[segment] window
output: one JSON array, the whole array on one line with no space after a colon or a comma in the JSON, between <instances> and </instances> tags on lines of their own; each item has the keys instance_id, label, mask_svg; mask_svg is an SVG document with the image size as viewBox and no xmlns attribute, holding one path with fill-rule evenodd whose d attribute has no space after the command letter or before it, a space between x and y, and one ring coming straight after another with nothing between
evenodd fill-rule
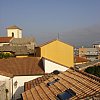
<instances>
[{"instance_id":1,"label":"window","mask_svg":"<svg viewBox=\"0 0 100 100\"><path fill-rule=\"evenodd\" d=\"M59 81L58 77L57 79L56 79L52 81L47 83L47 86L53 85L55 83Z\"/></svg>"},{"instance_id":2,"label":"window","mask_svg":"<svg viewBox=\"0 0 100 100\"><path fill-rule=\"evenodd\" d=\"M67 100L72 97L76 95L76 94L72 89L68 89L63 92L57 95L57 99L60 100Z\"/></svg>"},{"instance_id":3,"label":"window","mask_svg":"<svg viewBox=\"0 0 100 100\"><path fill-rule=\"evenodd\" d=\"M12 31L12 37L14 37L14 33Z\"/></svg>"}]
</instances>

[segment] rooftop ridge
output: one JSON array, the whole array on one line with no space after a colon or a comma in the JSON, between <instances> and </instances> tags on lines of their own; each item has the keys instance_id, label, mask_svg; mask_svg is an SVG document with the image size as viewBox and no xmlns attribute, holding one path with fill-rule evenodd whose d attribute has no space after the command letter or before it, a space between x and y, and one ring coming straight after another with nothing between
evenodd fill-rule
<instances>
[{"instance_id":1,"label":"rooftop ridge","mask_svg":"<svg viewBox=\"0 0 100 100\"><path fill-rule=\"evenodd\" d=\"M100 78L88 73L81 71L79 72L97 81L100 82Z\"/></svg>"}]
</instances>

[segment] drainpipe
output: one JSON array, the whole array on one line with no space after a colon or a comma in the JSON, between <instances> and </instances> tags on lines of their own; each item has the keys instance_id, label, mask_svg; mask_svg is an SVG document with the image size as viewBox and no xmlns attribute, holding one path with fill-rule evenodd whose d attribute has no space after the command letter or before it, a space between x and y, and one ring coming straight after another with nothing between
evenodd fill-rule
<instances>
[{"instance_id":1,"label":"drainpipe","mask_svg":"<svg viewBox=\"0 0 100 100\"><path fill-rule=\"evenodd\" d=\"M12 100L14 99L13 96L13 77L11 78L12 80Z\"/></svg>"}]
</instances>

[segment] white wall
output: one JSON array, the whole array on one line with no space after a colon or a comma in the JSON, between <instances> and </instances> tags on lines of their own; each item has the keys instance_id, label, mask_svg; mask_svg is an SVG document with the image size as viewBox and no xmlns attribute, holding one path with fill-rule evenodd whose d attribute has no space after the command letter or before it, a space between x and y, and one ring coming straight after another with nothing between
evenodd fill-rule
<instances>
[{"instance_id":1,"label":"white wall","mask_svg":"<svg viewBox=\"0 0 100 100\"><path fill-rule=\"evenodd\" d=\"M100 44L94 44L93 47L98 48L99 47L100 49Z\"/></svg>"},{"instance_id":2,"label":"white wall","mask_svg":"<svg viewBox=\"0 0 100 100\"><path fill-rule=\"evenodd\" d=\"M14 34L14 38L22 38L22 30L16 29L7 29L7 35L8 37L12 37L12 31Z\"/></svg>"},{"instance_id":3,"label":"white wall","mask_svg":"<svg viewBox=\"0 0 100 100\"><path fill-rule=\"evenodd\" d=\"M6 100L6 95L5 88L6 90L5 82L4 81L0 81L0 100Z\"/></svg>"},{"instance_id":4,"label":"white wall","mask_svg":"<svg viewBox=\"0 0 100 100\"><path fill-rule=\"evenodd\" d=\"M8 96L9 99L7 100L10 100L12 97L13 94L13 99L16 100L16 99L21 97L20 93L21 95L24 91L24 82L28 82L29 81L37 78L42 76L43 75L31 76L16 76L12 78L0 75L0 81L5 81L6 85L6 89L10 90L9 91ZM14 84L17 80L17 87L14 86ZM13 85L12 86L12 84L13 84ZM12 87L13 87L13 88L12 89ZM12 93L12 91L13 91L13 92Z\"/></svg>"},{"instance_id":5,"label":"white wall","mask_svg":"<svg viewBox=\"0 0 100 100\"><path fill-rule=\"evenodd\" d=\"M5 44L10 44L8 43L0 43L0 46L3 46Z\"/></svg>"},{"instance_id":6,"label":"white wall","mask_svg":"<svg viewBox=\"0 0 100 100\"><path fill-rule=\"evenodd\" d=\"M19 30L19 38L22 38L22 30Z\"/></svg>"},{"instance_id":7,"label":"white wall","mask_svg":"<svg viewBox=\"0 0 100 100\"><path fill-rule=\"evenodd\" d=\"M9 77L4 76L0 75L0 81L4 81L6 86L6 90L7 88L8 90L9 91L7 95L8 99L9 100L11 99L12 95L12 79Z\"/></svg>"},{"instance_id":8,"label":"white wall","mask_svg":"<svg viewBox=\"0 0 100 100\"><path fill-rule=\"evenodd\" d=\"M13 79L13 98L16 100L16 99L21 97L20 94L22 94L24 91L24 82L26 82L34 79L42 76L43 75L39 75L37 76L15 76ZM14 84L17 80L17 87L14 86Z\"/></svg>"},{"instance_id":9,"label":"white wall","mask_svg":"<svg viewBox=\"0 0 100 100\"><path fill-rule=\"evenodd\" d=\"M45 68L45 73L50 73L54 71L54 70L65 71L68 69L68 68L64 66L50 61L46 59L43 59L43 63Z\"/></svg>"},{"instance_id":10,"label":"white wall","mask_svg":"<svg viewBox=\"0 0 100 100\"><path fill-rule=\"evenodd\" d=\"M5 77L7 76L0 75L0 81L5 81L10 79L10 77Z\"/></svg>"}]
</instances>

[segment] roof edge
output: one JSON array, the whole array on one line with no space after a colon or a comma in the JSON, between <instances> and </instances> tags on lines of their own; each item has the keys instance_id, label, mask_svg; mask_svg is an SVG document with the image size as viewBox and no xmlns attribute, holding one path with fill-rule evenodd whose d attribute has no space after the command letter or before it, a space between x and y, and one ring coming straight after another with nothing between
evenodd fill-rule
<instances>
[{"instance_id":1,"label":"roof edge","mask_svg":"<svg viewBox=\"0 0 100 100\"><path fill-rule=\"evenodd\" d=\"M12 78L13 76L13 74L3 71L0 71L0 75Z\"/></svg>"},{"instance_id":2,"label":"roof edge","mask_svg":"<svg viewBox=\"0 0 100 100\"><path fill-rule=\"evenodd\" d=\"M22 30L22 29L15 25L13 25L6 28L7 29L18 29Z\"/></svg>"},{"instance_id":3,"label":"roof edge","mask_svg":"<svg viewBox=\"0 0 100 100\"><path fill-rule=\"evenodd\" d=\"M45 57L42 57L42 59L45 59L55 63L66 67L69 68L71 68L67 66L57 62Z\"/></svg>"},{"instance_id":4,"label":"roof edge","mask_svg":"<svg viewBox=\"0 0 100 100\"><path fill-rule=\"evenodd\" d=\"M75 71L87 76L88 77L98 82L100 82L100 78L93 75L85 72L77 69L71 68L72 70L76 70Z\"/></svg>"},{"instance_id":5,"label":"roof edge","mask_svg":"<svg viewBox=\"0 0 100 100\"><path fill-rule=\"evenodd\" d=\"M70 44L63 41L59 39L52 39L51 41L45 42L39 45L37 45L37 47L41 47L46 45L50 43L55 41L59 41L70 46L74 47L75 46L71 45Z\"/></svg>"}]
</instances>

